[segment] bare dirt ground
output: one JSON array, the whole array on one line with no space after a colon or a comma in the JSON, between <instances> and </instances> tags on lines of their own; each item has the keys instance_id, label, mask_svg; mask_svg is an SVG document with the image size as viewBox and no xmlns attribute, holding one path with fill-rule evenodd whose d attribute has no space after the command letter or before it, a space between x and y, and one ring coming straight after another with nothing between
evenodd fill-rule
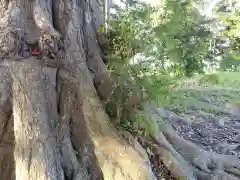
<instances>
[{"instance_id":1,"label":"bare dirt ground","mask_svg":"<svg viewBox=\"0 0 240 180\"><path fill-rule=\"evenodd\" d=\"M171 105L164 109L158 109L165 112L166 116L165 118L169 119L178 133L187 140L191 141L200 147L206 150L210 151L214 151L221 154L235 155L238 158L240 158L240 107L235 107L230 104L235 101L240 99L240 90L232 88L204 88L200 87L198 88L180 89L176 92L175 97ZM184 119L185 121L181 121L177 119Z\"/></svg>"}]
</instances>

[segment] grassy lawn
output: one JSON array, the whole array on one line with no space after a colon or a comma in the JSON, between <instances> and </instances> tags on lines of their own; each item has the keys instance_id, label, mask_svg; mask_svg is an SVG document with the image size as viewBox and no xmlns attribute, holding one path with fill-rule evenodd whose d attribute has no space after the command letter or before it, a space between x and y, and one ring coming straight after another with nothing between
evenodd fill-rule
<instances>
[{"instance_id":1,"label":"grassy lawn","mask_svg":"<svg viewBox=\"0 0 240 180\"><path fill-rule=\"evenodd\" d=\"M232 72L222 72L220 73L212 74L196 76L190 79L184 79L178 82L178 88L173 88L170 99L167 104L165 108L172 110L177 113L187 113L190 111L201 111L209 113L215 114L225 109L227 103L234 104L234 106L240 107L240 73Z\"/></svg>"},{"instance_id":2,"label":"grassy lawn","mask_svg":"<svg viewBox=\"0 0 240 180\"><path fill-rule=\"evenodd\" d=\"M222 86L226 86L234 88L240 88L240 73L238 72L224 72L216 74L219 78L219 84Z\"/></svg>"}]
</instances>

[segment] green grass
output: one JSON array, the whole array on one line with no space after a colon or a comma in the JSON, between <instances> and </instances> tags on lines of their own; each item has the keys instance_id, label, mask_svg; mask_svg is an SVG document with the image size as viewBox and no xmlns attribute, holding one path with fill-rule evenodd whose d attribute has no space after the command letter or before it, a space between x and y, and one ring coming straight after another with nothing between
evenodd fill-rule
<instances>
[{"instance_id":1,"label":"green grass","mask_svg":"<svg viewBox=\"0 0 240 180\"><path fill-rule=\"evenodd\" d=\"M240 100L235 100L231 102L230 101L231 106L233 106L235 108L240 108Z\"/></svg>"},{"instance_id":2,"label":"green grass","mask_svg":"<svg viewBox=\"0 0 240 180\"><path fill-rule=\"evenodd\" d=\"M220 72L222 73L217 73L217 75L219 78L219 84L226 87L226 86L229 87L236 88L240 88L240 73L238 72Z\"/></svg>"},{"instance_id":3,"label":"green grass","mask_svg":"<svg viewBox=\"0 0 240 180\"><path fill-rule=\"evenodd\" d=\"M240 88L240 73L238 72L218 72L220 73L215 73L202 75L198 75L191 78L190 79L186 78L181 79L178 83L178 87L187 87L194 86L192 87L202 86L204 87L215 86L227 88Z\"/></svg>"},{"instance_id":4,"label":"green grass","mask_svg":"<svg viewBox=\"0 0 240 180\"><path fill-rule=\"evenodd\" d=\"M194 111L201 111L209 113L215 114L222 111L225 107L227 103L232 103L239 107L240 107L240 73L230 72L223 72L219 73L195 76L190 79L185 78L178 81L177 88L176 87L172 89L171 97L166 106L164 107L177 113L186 113Z\"/></svg>"}]
</instances>

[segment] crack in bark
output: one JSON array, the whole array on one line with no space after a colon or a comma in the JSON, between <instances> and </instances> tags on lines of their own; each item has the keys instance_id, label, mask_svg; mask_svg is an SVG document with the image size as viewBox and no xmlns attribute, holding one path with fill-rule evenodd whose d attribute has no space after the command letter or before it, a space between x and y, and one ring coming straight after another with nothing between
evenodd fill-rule
<instances>
[{"instance_id":1,"label":"crack in bark","mask_svg":"<svg viewBox=\"0 0 240 180\"><path fill-rule=\"evenodd\" d=\"M50 35L59 39L60 37L60 36L59 32L56 31L53 26L52 13L52 0L35 0L33 6L33 16L36 24L39 29L45 33L49 34Z\"/></svg>"}]
</instances>

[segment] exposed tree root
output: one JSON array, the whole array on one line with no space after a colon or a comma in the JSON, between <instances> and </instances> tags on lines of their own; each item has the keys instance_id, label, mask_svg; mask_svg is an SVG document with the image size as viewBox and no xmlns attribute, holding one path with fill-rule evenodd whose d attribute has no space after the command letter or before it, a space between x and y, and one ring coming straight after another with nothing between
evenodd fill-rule
<instances>
[{"instance_id":1,"label":"exposed tree root","mask_svg":"<svg viewBox=\"0 0 240 180\"><path fill-rule=\"evenodd\" d=\"M64 71L60 71L61 76L62 76L67 80L69 76L69 81L76 85L78 90L77 92L77 96L80 102L83 104L82 108L86 122L88 133L94 144L95 148L95 153L102 171L104 175L104 179L111 180L112 178L119 179L133 180L138 179L153 179L155 178L148 166L144 161L148 161L147 157L141 158L129 144L125 142L121 139L113 126L110 122L109 118L105 112L103 106L100 101L96 97L97 95L92 83L80 82L81 78L75 77L71 77L71 75ZM111 169L115 169L116 172L114 176L110 173L113 173ZM129 167L123 171L124 167ZM84 87L80 86L85 83ZM116 169L113 167L117 167Z\"/></svg>"},{"instance_id":2,"label":"exposed tree root","mask_svg":"<svg viewBox=\"0 0 240 180\"><path fill-rule=\"evenodd\" d=\"M15 146L15 153L14 153L16 168L16 179L22 180L31 179L39 179L64 180L64 175L61 164L60 154L57 147L57 143L55 134L52 128L53 121L58 121L54 116L56 109L50 108L48 101L52 101L47 99L46 93L47 88L52 88L51 85L44 80L45 76L38 63L33 57L17 63L11 63L10 69L12 70L13 86L13 106L14 124ZM26 74L22 72L28 72Z\"/></svg>"},{"instance_id":3,"label":"exposed tree root","mask_svg":"<svg viewBox=\"0 0 240 180\"><path fill-rule=\"evenodd\" d=\"M179 172L183 172L182 176L187 177L187 179L195 179L197 178L205 180L220 179L218 178L227 179L238 179L240 178L239 174L240 170L240 161L234 156L230 156L217 154L212 152L208 152L201 149L194 144L184 139L178 135L168 122L161 119L162 118L158 113L156 107L148 104L144 106L146 114L151 117L152 121L156 123L156 122L160 124L160 126L156 132L158 132L154 138L157 143L161 146L165 147L171 154L171 156L168 154L163 154L161 150L159 153L163 159L167 158L174 164L171 166L169 166L170 170L172 171L174 175L178 176ZM182 165L182 159L188 162L188 168L184 167L185 171L181 171L179 164L180 162ZM179 159L179 155L182 157ZM189 173L193 175L189 176ZM167 166L166 160L165 165Z\"/></svg>"}]
</instances>

